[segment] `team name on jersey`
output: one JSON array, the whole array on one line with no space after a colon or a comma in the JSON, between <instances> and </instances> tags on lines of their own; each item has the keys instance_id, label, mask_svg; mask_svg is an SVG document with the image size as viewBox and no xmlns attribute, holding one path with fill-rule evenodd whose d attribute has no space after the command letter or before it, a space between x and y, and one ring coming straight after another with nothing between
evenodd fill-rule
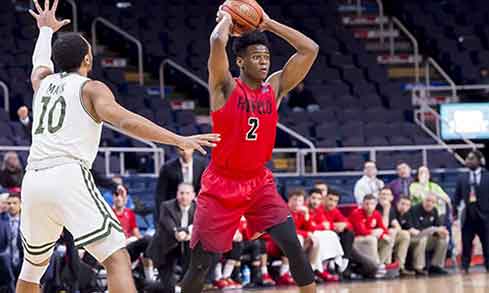
<instances>
[{"instance_id":1,"label":"team name on jersey","mask_svg":"<svg viewBox=\"0 0 489 293\"><path fill-rule=\"evenodd\" d=\"M251 101L244 97L240 96L238 100L237 106L239 111L242 111L248 113L254 113L262 115L271 115L272 113L273 106L271 101Z\"/></svg>"},{"instance_id":2,"label":"team name on jersey","mask_svg":"<svg viewBox=\"0 0 489 293\"><path fill-rule=\"evenodd\" d=\"M65 84L63 83L59 85L57 85L50 83L47 89L48 94L53 95L61 95L64 91Z\"/></svg>"}]
</instances>

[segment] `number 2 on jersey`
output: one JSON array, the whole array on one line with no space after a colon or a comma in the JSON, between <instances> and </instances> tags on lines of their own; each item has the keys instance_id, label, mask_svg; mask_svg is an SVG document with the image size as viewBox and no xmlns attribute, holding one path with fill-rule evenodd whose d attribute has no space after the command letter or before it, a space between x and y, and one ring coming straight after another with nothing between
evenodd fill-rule
<instances>
[{"instance_id":1,"label":"number 2 on jersey","mask_svg":"<svg viewBox=\"0 0 489 293\"><path fill-rule=\"evenodd\" d=\"M48 132L52 134L58 131L62 127L64 120L66 112L66 101L61 95L54 103L49 111L48 116L48 122L47 124L48 128ZM42 134L45 130L44 126L44 122L47 110L51 97L44 96L46 97L42 97L41 104L42 102L42 110L38 124L38 126L36 129L35 134ZM60 115L56 124L57 125L53 125L54 116L54 112L58 105L59 104L61 106Z\"/></svg>"},{"instance_id":2,"label":"number 2 on jersey","mask_svg":"<svg viewBox=\"0 0 489 293\"><path fill-rule=\"evenodd\" d=\"M248 125L250 126L249 132L248 130L246 137L246 140L251 141L256 141L258 137L257 131L259 127L259 119L255 117L249 117L248 121Z\"/></svg>"}]
</instances>

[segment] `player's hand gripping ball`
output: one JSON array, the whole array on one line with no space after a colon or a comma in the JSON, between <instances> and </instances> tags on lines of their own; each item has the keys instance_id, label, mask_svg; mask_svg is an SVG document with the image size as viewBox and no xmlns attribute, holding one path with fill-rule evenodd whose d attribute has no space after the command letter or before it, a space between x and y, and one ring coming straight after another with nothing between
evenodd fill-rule
<instances>
[{"instance_id":1,"label":"player's hand gripping ball","mask_svg":"<svg viewBox=\"0 0 489 293\"><path fill-rule=\"evenodd\" d=\"M232 18L234 26L233 24L232 34L236 36L242 35L244 33L258 29L263 20L264 13L262 7L254 0L228 0L222 5L221 9L228 13Z\"/></svg>"}]
</instances>

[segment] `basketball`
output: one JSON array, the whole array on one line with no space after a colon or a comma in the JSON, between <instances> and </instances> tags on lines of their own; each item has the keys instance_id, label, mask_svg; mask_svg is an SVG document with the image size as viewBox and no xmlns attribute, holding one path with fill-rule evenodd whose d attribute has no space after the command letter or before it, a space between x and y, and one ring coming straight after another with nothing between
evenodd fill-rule
<instances>
[{"instance_id":1,"label":"basketball","mask_svg":"<svg viewBox=\"0 0 489 293\"><path fill-rule=\"evenodd\" d=\"M257 29L262 21L263 15L263 10L259 4L254 0L227 0L223 5L222 9L230 14L232 18L234 23L233 32L235 34L240 34Z\"/></svg>"}]
</instances>

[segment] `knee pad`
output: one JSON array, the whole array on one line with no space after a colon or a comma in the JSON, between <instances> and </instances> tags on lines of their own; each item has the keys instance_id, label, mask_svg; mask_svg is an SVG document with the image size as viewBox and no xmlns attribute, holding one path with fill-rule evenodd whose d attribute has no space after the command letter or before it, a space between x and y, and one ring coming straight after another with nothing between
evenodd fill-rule
<instances>
[{"instance_id":1,"label":"knee pad","mask_svg":"<svg viewBox=\"0 0 489 293\"><path fill-rule=\"evenodd\" d=\"M36 284L40 284L41 279L48 267L49 263L45 265L39 266L34 265L24 259L19 277L19 279L23 280L23 281Z\"/></svg>"}]
</instances>

